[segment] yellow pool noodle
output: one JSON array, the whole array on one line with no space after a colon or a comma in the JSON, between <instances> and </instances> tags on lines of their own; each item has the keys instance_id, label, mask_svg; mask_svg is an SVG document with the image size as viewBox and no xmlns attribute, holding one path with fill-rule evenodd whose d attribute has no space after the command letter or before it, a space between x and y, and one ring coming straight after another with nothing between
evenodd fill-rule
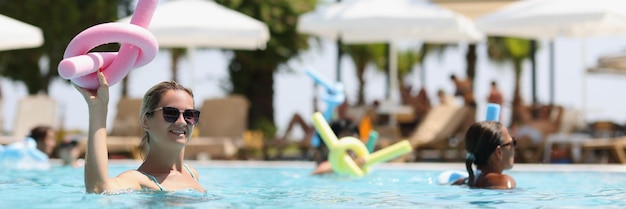
<instances>
[{"instance_id":1,"label":"yellow pool noodle","mask_svg":"<svg viewBox=\"0 0 626 209\"><path fill-rule=\"evenodd\" d=\"M316 129L325 143L329 149L335 146L338 142L338 140L336 136L326 121L322 113L318 112L315 112L313 116L313 123Z\"/></svg>"},{"instance_id":2,"label":"yellow pool noodle","mask_svg":"<svg viewBox=\"0 0 626 209\"><path fill-rule=\"evenodd\" d=\"M404 140L399 142L370 154L366 160L365 164L365 168L381 162L384 162L408 153L412 151L412 148L408 140Z\"/></svg>"}]
</instances>

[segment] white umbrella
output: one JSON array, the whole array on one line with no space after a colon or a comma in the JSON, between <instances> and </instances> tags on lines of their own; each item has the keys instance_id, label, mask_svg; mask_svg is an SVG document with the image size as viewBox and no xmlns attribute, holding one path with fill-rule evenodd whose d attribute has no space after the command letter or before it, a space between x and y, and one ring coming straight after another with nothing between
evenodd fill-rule
<instances>
[{"instance_id":1,"label":"white umbrella","mask_svg":"<svg viewBox=\"0 0 626 209\"><path fill-rule=\"evenodd\" d=\"M161 47L201 47L235 49L253 49L264 48L266 43L270 37L268 27L262 22L246 15L225 7L209 0L171 0L157 6L148 29L155 35ZM120 20L120 22L130 22L130 16Z\"/></svg>"},{"instance_id":2,"label":"white umbrella","mask_svg":"<svg viewBox=\"0 0 626 209\"><path fill-rule=\"evenodd\" d=\"M43 33L39 28L14 19L0 14L0 41L0 51L28 48L40 47L43 43Z\"/></svg>"},{"instance_id":3,"label":"white umbrella","mask_svg":"<svg viewBox=\"0 0 626 209\"><path fill-rule=\"evenodd\" d=\"M312 12L302 15L298 24L298 30L301 32L333 39L341 38L344 43L372 43L406 39L413 40L421 40L436 43L445 43L482 40L484 36L474 25L472 21L461 15L428 2L417 0L359 0L332 4L326 7L322 7Z\"/></svg>"},{"instance_id":4,"label":"white umbrella","mask_svg":"<svg viewBox=\"0 0 626 209\"><path fill-rule=\"evenodd\" d=\"M471 42L482 40L484 36L474 25L471 20L461 15L427 2L418 0L360 0L336 3L321 7L312 12L306 13L299 18L298 29L301 32L333 39L341 38L344 43L374 43L389 42L391 46L389 50L390 57L396 57L393 41L402 40L419 40L434 43L455 43L464 41ZM390 59L389 67L390 71L390 89L396 89L397 85L396 59Z\"/></svg>"},{"instance_id":5,"label":"white umbrella","mask_svg":"<svg viewBox=\"0 0 626 209\"><path fill-rule=\"evenodd\" d=\"M490 35L508 36L535 39L553 39L557 37L575 37L582 38L594 36L615 35L626 35L626 1L622 0L522 0L511 4L498 11L488 14L477 19L476 24L481 30ZM586 82L583 78L583 103L586 107ZM551 97L553 97L553 90L551 86ZM584 67L585 66L584 59L581 59ZM550 82L554 83L553 75Z\"/></svg>"},{"instance_id":6,"label":"white umbrella","mask_svg":"<svg viewBox=\"0 0 626 209\"><path fill-rule=\"evenodd\" d=\"M190 53L189 57L193 57L193 49L200 47L208 48L239 49L245 50L264 49L270 37L269 29L266 24L260 21L241 13L218 4L210 0L170 0L157 6L148 29L157 38L160 47L171 48L188 48ZM119 22L130 22L130 16L119 20Z\"/></svg>"},{"instance_id":7,"label":"white umbrella","mask_svg":"<svg viewBox=\"0 0 626 209\"><path fill-rule=\"evenodd\" d=\"M487 34L494 35L519 37L535 39L546 38L552 39L558 37L585 37L607 35L626 34L626 1L620 0L522 0L511 4L498 11L486 15L481 17L476 20L476 25Z\"/></svg>"}]
</instances>

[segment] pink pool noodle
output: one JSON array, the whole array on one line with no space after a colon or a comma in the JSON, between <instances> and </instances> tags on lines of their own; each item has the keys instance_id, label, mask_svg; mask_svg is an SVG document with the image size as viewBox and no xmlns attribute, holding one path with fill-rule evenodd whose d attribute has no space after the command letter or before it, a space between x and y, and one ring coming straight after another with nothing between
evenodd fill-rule
<instances>
[{"instance_id":1,"label":"pink pool noodle","mask_svg":"<svg viewBox=\"0 0 626 209\"><path fill-rule=\"evenodd\" d=\"M158 51L158 43L155 37L147 29L159 0L140 0L131 19L130 24L124 23L105 23L90 27L80 33L72 39L68 45L64 54L64 59L59 63L58 70L60 76L71 81L82 88L95 89L100 85L96 73L100 68L108 81L109 85L113 85L121 81L132 69L137 68L149 63L155 58ZM105 43L122 43L119 52L97 52L87 53L92 49Z\"/></svg>"}]
</instances>

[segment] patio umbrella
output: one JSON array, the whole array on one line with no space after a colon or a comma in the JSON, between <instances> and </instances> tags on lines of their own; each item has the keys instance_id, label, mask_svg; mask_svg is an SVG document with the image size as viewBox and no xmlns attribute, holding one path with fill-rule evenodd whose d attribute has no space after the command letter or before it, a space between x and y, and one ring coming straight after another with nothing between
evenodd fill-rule
<instances>
[{"instance_id":1,"label":"patio umbrella","mask_svg":"<svg viewBox=\"0 0 626 209\"><path fill-rule=\"evenodd\" d=\"M595 36L616 35L622 35L626 34L626 9L626 1L620 0L523 0L511 4L498 11L488 14L477 19L476 23L479 28L490 35L508 36L535 39L548 39L552 40L558 37L575 37L582 38ZM553 49L551 49L551 78L550 95L551 103L553 103L554 91L554 75ZM583 91L583 96L587 93Z\"/></svg>"},{"instance_id":2,"label":"patio umbrella","mask_svg":"<svg viewBox=\"0 0 626 209\"><path fill-rule=\"evenodd\" d=\"M12 50L19 49L39 47L43 44L43 34L40 28L31 25L6 16L0 14L0 51ZM0 89L0 101L2 100L2 93ZM2 127L2 118L0 118L0 127ZM0 103L0 109L3 105Z\"/></svg>"},{"instance_id":3,"label":"patio umbrella","mask_svg":"<svg viewBox=\"0 0 626 209\"><path fill-rule=\"evenodd\" d=\"M39 28L0 14L0 41L0 51L28 48L40 47L43 43L43 33Z\"/></svg>"},{"instance_id":4,"label":"patio umbrella","mask_svg":"<svg viewBox=\"0 0 626 209\"><path fill-rule=\"evenodd\" d=\"M248 50L263 49L270 36L269 30L266 24L249 16L228 8L209 0L171 0L158 5L152 19L148 30L156 36L160 47L169 48L188 48L189 53L193 53L195 48L214 48ZM119 22L130 22L130 16L119 20Z\"/></svg>"},{"instance_id":5,"label":"patio umbrella","mask_svg":"<svg viewBox=\"0 0 626 209\"><path fill-rule=\"evenodd\" d=\"M461 15L427 2L418 0L358 0L356 1L348 1L332 4L318 8L314 11L304 14L299 18L298 29L301 32L335 40L339 38L345 43L378 43L387 42L390 46L389 51L390 55L389 64L390 74L389 89L396 89L398 84L394 45L393 41L404 40L419 40L432 43L456 43L465 41L470 42L482 40L484 36L474 25L472 21Z\"/></svg>"},{"instance_id":6,"label":"patio umbrella","mask_svg":"<svg viewBox=\"0 0 626 209\"><path fill-rule=\"evenodd\" d=\"M252 49L264 48L266 43L270 37L268 27L262 22L246 15L218 4L209 0L172 0L164 2L158 6L154 14L148 30L153 33L157 39L161 47L198 47L254 50ZM121 22L130 22L130 16L119 20Z\"/></svg>"}]
</instances>

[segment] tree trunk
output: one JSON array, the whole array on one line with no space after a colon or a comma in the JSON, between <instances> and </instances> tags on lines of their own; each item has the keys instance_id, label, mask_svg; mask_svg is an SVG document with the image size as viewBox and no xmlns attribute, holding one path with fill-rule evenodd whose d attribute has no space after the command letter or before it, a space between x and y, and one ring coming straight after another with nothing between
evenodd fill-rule
<instances>
[{"instance_id":1,"label":"tree trunk","mask_svg":"<svg viewBox=\"0 0 626 209\"><path fill-rule=\"evenodd\" d=\"M473 92L475 73L476 75L476 61L477 57L476 52L476 45L471 43L468 47L466 55L466 64L467 64L466 68L467 80L468 78L471 82L472 86L472 90Z\"/></svg>"},{"instance_id":2,"label":"tree trunk","mask_svg":"<svg viewBox=\"0 0 626 209\"><path fill-rule=\"evenodd\" d=\"M172 59L171 66L171 72L172 76L171 80L174 81L178 82L177 73L178 69L178 65L180 58L185 54L184 49L176 48L172 48L171 50L170 48L171 56L171 61Z\"/></svg>"},{"instance_id":3,"label":"tree trunk","mask_svg":"<svg viewBox=\"0 0 626 209\"><path fill-rule=\"evenodd\" d=\"M365 103L365 93L364 88L365 86L364 73L366 66L366 64L357 64L357 68L356 70L358 82L358 94L357 105L364 105Z\"/></svg>"},{"instance_id":4,"label":"tree trunk","mask_svg":"<svg viewBox=\"0 0 626 209\"><path fill-rule=\"evenodd\" d=\"M520 84L522 68L522 60L514 60L515 79L514 94L512 104L512 112L513 112L511 120L511 124L515 124L519 122L521 122L521 114L520 116L523 106L523 102L521 96L520 88Z\"/></svg>"},{"instance_id":5,"label":"tree trunk","mask_svg":"<svg viewBox=\"0 0 626 209\"><path fill-rule=\"evenodd\" d=\"M121 82L121 89L122 87L121 93L121 97L123 98L127 98L128 96L128 79L129 75L125 76Z\"/></svg>"},{"instance_id":6,"label":"tree trunk","mask_svg":"<svg viewBox=\"0 0 626 209\"><path fill-rule=\"evenodd\" d=\"M269 64L264 65L246 60L254 58L243 55L233 57L229 69L230 78L233 85L232 93L244 95L250 101L250 107L248 117L248 128L256 130L262 130L267 137L273 137L276 130L274 118L274 109L273 104L274 92L273 88L274 84L274 70L278 66Z\"/></svg>"}]
</instances>

